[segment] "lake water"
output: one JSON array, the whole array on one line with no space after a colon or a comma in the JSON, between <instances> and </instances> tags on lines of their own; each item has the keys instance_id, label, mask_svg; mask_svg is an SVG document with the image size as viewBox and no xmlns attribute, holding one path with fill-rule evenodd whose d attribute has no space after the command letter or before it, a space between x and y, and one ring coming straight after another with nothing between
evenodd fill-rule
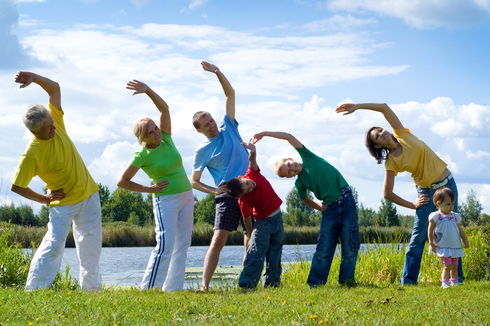
<instances>
[{"instance_id":1,"label":"lake water","mask_svg":"<svg viewBox=\"0 0 490 326\"><path fill-rule=\"evenodd\" d=\"M130 286L134 285L139 286L143 277L153 247L126 247L124 248L102 248L100 263L100 270L102 281L105 285ZM217 270L214 276L214 282L218 282L223 278L227 279L236 277L241 270L244 248L243 246L225 246L221 252ZM186 263L186 288L197 288L201 278L205 255L209 247L193 246L189 248ZM299 261L301 257L306 260L311 260L317 245L285 245L283 248L282 263L289 263ZM78 279L79 273L79 262L75 248L67 248L65 250L62 262L62 269L64 272L66 264L70 266L70 273L74 278Z\"/></svg>"}]
</instances>

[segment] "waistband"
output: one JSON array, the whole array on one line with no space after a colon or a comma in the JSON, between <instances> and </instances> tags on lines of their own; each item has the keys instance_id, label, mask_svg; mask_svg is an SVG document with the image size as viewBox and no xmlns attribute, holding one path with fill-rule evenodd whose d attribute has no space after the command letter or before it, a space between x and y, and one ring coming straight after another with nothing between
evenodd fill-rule
<instances>
[{"instance_id":1,"label":"waistband","mask_svg":"<svg viewBox=\"0 0 490 326\"><path fill-rule=\"evenodd\" d=\"M424 188L434 189L437 189L442 187L446 185L453 177L451 173L445 178L445 179L437 183L434 183ZM423 188L425 187L420 187Z\"/></svg>"},{"instance_id":2,"label":"waistband","mask_svg":"<svg viewBox=\"0 0 490 326\"><path fill-rule=\"evenodd\" d=\"M340 196L334 201L330 204L328 205L337 204L339 205L345 203L352 193L351 187L347 186L346 187L342 188L342 192Z\"/></svg>"}]
</instances>

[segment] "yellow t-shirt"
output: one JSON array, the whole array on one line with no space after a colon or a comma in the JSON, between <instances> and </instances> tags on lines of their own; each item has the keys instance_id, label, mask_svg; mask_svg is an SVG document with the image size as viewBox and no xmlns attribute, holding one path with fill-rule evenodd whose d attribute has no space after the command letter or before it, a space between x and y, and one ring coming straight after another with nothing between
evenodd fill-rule
<instances>
[{"instance_id":1,"label":"yellow t-shirt","mask_svg":"<svg viewBox=\"0 0 490 326\"><path fill-rule=\"evenodd\" d=\"M55 136L48 140L39 139L33 136L24 154L21 155L21 159L12 179L12 184L24 188L28 186L33 177L38 176L46 183L46 188L53 190L62 189L66 197L61 200L52 201L49 207L68 205L78 203L98 191L98 186L92 178L76 148L66 132L63 118L64 112L49 103L49 106L56 130Z\"/></svg>"},{"instance_id":2,"label":"yellow t-shirt","mask_svg":"<svg viewBox=\"0 0 490 326\"><path fill-rule=\"evenodd\" d=\"M394 136L403 148L402 154L397 157L393 157L390 153L387 157L385 164L385 170L395 172L395 176L400 172L410 172L415 184L422 187L426 187L432 184L443 172L448 165L438 157L426 144L410 133L410 129L394 129Z\"/></svg>"}]
</instances>

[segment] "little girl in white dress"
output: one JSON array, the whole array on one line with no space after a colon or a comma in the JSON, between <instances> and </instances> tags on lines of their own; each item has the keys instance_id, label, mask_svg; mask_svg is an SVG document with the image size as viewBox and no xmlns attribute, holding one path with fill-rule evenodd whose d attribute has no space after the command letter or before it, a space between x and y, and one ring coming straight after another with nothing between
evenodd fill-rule
<instances>
[{"instance_id":1,"label":"little girl in white dress","mask_svg":"<svg viewBox=\"0 0 490 326\"><path fill-rule=\"evenodd\" d=\"M449 188L441 187L433 194L433 201L439 210L429 215L429 223L428 236L430 245L429 250L429 254L437 254L441 259L443 264L442 281L442 288L449 288L449 276L451 276L451 285L458 285L458 270L457 272L459 257L464 257L461 241L462 237L465 248L469 248L468 240L460 223L461 219L460 215L452 211L454 207L455 195Z\"/></svg>"}]
</instances>

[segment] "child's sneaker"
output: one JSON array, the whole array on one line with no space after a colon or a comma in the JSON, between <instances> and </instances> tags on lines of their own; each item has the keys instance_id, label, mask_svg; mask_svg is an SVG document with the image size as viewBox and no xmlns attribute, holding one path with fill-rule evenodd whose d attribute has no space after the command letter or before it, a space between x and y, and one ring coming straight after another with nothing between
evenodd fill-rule
<instances>
[{"instance_id":1,"label":"child's sneaker","mask_svg":"<svg viewBox=\"0 0 490 326\"><path fill-rule=\"evenodd\" d=\"M451 286L457 286L462 285L460 283L456 281L457 282L451 282Z\"/></svg>"},{"instance_id":2,"label":"child's sneaker","mask_svg":"<svg viewBox=\"0 0 490 326\"><path fill-rule=\"evenodd\" d=\"M449 288L450 287L448 283L444 283L444 281L441 286L441 288Z\"/></svg>"}]
</instances>

